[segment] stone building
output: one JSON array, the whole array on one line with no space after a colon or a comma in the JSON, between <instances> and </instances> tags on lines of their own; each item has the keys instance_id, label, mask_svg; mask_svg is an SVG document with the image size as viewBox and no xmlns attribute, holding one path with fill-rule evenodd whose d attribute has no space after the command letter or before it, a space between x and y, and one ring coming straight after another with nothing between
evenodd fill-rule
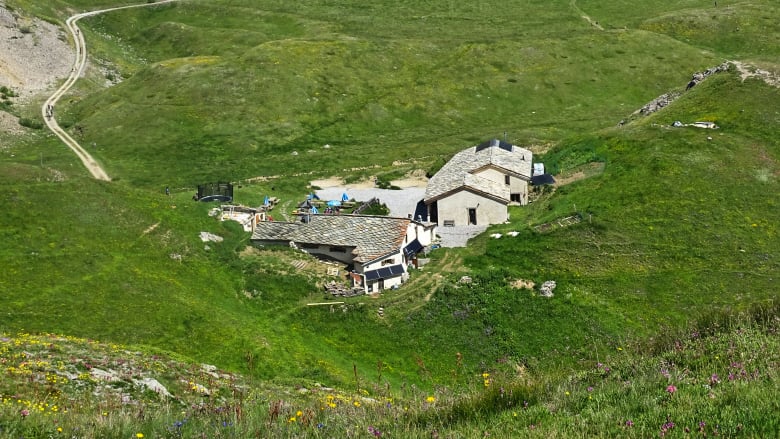
<instances>
[{"instance_id":1,"label":"stone building","mask_svg":"<svg viewBox=\"0 0 780 439\"><path fill-rule=\"evenodd\" d=\"M508 218L507 207L510 203L525 205L528 201L528 187L532 174L532 154L529 150L494 139L461 151L454 156L429 180L423 201L427 207L429 220L441 226L487 225L505 222Z\"/></svg>"}]
</instances>

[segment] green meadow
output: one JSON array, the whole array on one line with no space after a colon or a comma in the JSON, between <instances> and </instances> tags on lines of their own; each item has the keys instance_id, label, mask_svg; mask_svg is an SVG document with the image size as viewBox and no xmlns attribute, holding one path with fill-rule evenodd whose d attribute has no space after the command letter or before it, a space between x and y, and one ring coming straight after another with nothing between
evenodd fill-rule
<instances>
[{"instance_id":1,"label":"green meadow","mask_svg":"<svg viewBox=\"0 0 780 439\"><path fill-rule=\"evenodd\" d=\"M780 72L780 6L770 1L604 1L358 1L195 0L108 13L79 21L94 67L58 105L58 120L104 167L114 181L95 182L65 146L42 128L16 135L0 132L0 298L0 330L5 344L49 333L119 345L140 355L172 357L191 369L204 362L235 374L247 382L206 399L207 409L186 411L190 424L177 427L179 407L147 395L158 415L140 418L121 404L70 393L70 387L18 386L18 351L0 350L9 363L0 379L0 437L47 437L59 433L47 419L18 416L21 402L68 405L73 416L57 413L62 426L75 437L191 437L202 432L208 437L310 437L379 436L367 427L392 437L558 436L645 437L660 434L777 435L777 384L777 278L780 272L778 228L780 89L758 78L742 79L735 66L683 92L692 74L731 59L775 73ZM431 171L460 149L505 133L511 142L531 149L566 185L539 190L530 206L511 208L511 223L493 226L462 249L434 249L429 263L400 290L348 300L344 307L309 307L306 303L327 301L319 285L327 278L306 255L285 248L248 250L249 236L235 223L220 223L207 215L212 206L191 201L197 183L234 181L237 202L258 206L266 194L281 198L273 216L281 217L309 192L311 179L336 176L352 181L375 176L387 181L413 171ZM71 13L116 5L88 0L6 0L16 13L62 24ZM674 103L652 115L638 118L631 113L670 90L683 93ZM554 298L539 297L538 290L516 287L519 281L557 281ZM43 96L27 104L12 104L9 112L38 119ZM157 378L181 392L175 382L205 378L170 372ZM672 122L713 121L719 129L673 128ZM106 88L107 73L94 66L110 66L122 81ZM319 386L335 389L327 396L295 394ZM201 230L224 237L221 243L201 243ZM579 223L557 228L559 218L581 218ZM28 376L49 376L43 365ZM704 340L690 334L709 331Z\"/></svg>"}]
</instances>

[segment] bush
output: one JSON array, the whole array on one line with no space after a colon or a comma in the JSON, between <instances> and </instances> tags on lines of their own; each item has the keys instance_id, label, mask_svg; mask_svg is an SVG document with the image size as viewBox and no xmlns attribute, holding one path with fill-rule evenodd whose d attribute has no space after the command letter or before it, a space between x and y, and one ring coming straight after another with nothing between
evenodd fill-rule
<instances>
[{"instance_id":1,"label":"bush","mask_svg":"<svg viewBox=\"0 0 780 439\"><path fill-rule=\"evenodd\" d=\"M39 120L35 119L26 118L22 118L19 120L19 124L25 127L33 129L42 129L43 127L43 122Z\"/></svg>"},{"instance_id":2,"label":"bush","mask_svg":"<svg viewBox=\"0 0 780 439\"><path fill-rule=\"evenodd\" d=\"M373 204L361 212L361 214L366 215L380 215L384 216L389 215L390 211L388 207L384 204Z\"/></svg>"},{"instance_id":3,"label":"bush","mask_svg":"<svg viewBox=\"0 0 780 439\"><path fill-rule=\"evenodd\" d=\"M0 86L0 94L2 97L4 99L18 96L19 95L14 92L14 90L6 86Z\"/></svg>"}]
</instances>

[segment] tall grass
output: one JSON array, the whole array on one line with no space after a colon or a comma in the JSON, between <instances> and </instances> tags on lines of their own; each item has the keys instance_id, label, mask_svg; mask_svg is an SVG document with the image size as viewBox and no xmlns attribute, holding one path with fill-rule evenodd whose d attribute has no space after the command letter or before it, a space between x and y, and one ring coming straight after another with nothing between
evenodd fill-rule
<instances>
[{"instance_id":1,"label":"tall grass","mask_svg":"<svg viewBox=\"0 0 780 439\"><path fill-rule=\"evenodd\" d=\"M414 386L366 386L348 393L301 381L295 388L255 382L205 366L192 364L127 347L55 335L4 334L0 346L6 380L0 391L0 437L44 437L66 435L81 437L285 437L386 436L409 437L481 437L487 434L500 437L568 437L575 436L630 437L702 435L745 436L774 436L780 427L771 409L777 396L779 348L777 306L755 308L746 314L725 316L716 324L708 322L663 347L658 344L649 353L643 344L626 343L575 374L560 377L518 368L512 372L486 371L470 375L459 387L439 386L429 392ZM166 398L138 384L144 378L156 378L174 395Z\"/></svg>"}]
</instances>

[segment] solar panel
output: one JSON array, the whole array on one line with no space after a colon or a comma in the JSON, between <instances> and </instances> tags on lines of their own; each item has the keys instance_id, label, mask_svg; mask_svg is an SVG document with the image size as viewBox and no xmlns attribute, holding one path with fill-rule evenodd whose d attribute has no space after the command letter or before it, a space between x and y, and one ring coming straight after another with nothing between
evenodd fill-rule
<instances>
[{"instance_id":1,"label":"solar panel","mask_svg":"<svg viewBox=\"0 0 780 439\"><path fill-rule=\"evenodd\" d=\"M476 152L482 151L487 148L496 146L507 151L512 152L513 148L512 144L496 139L491 139L491 140L484 142L476 146Z\"/></svg>"},{"instance_id":2,"label":"solar panel","mask_svg":"<svg viewBox=\"0 0 780 439\"><path fill-rule=\"evenodd\" d=\"M407 257L412 257L418 253L423 247L419 240L415 239L408 245L404 248L404 252Z\"/></svg>"},{"instance_id":3,"label":"solar panel","mask_svg":"<svg viewBox=\"0 0 780 439\"><path fill-rule=\"evenodd\" d=\"M385 279L398 276L404 274L404 269L402 265L395 265L388 267L384 267L374 270L366 271L364 274L366 281L371 281L379 279Z\"/></svg>"}]
</instances>

